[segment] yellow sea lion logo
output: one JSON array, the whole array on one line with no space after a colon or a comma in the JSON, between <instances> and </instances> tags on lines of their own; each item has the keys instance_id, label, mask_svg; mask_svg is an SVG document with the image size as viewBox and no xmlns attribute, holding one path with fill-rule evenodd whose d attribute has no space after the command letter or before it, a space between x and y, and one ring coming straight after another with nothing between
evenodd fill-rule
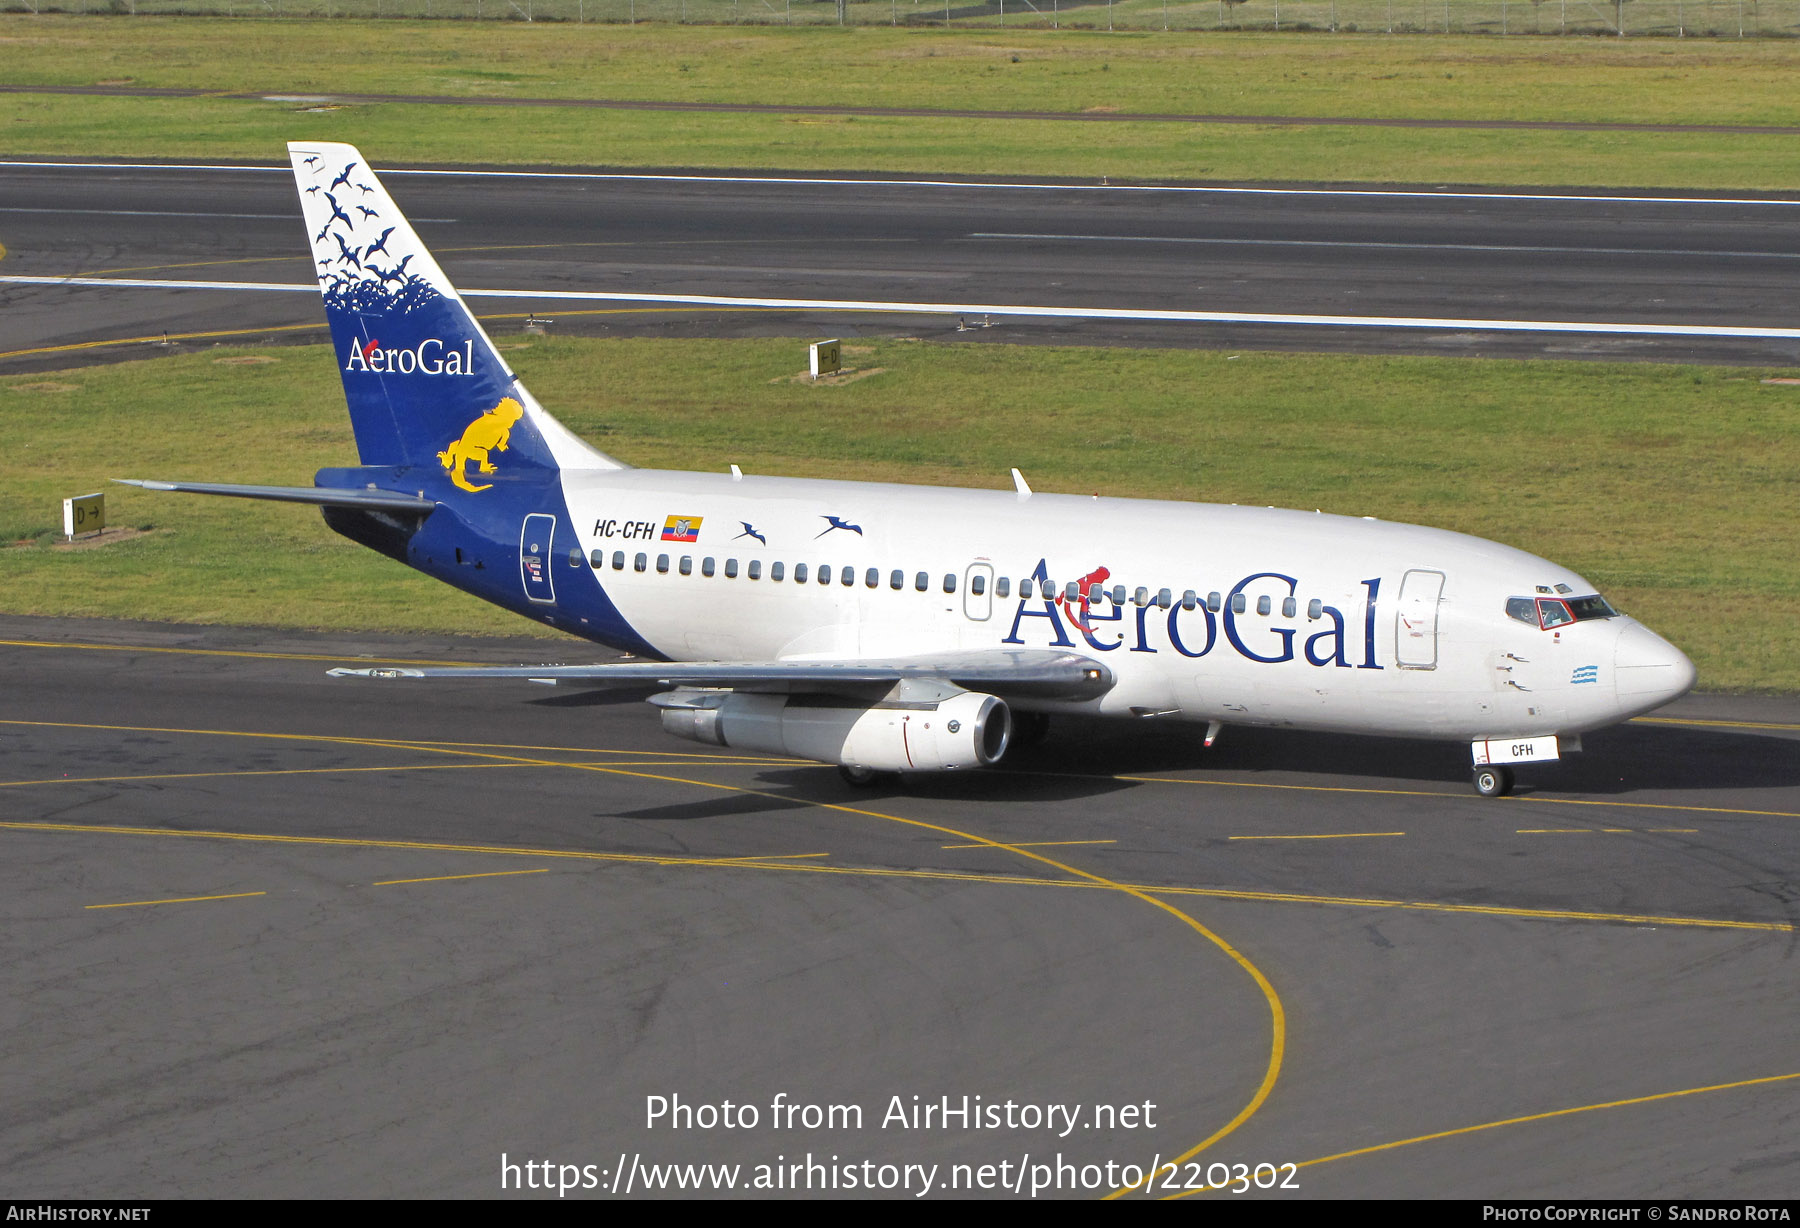
<instances>
[{"instance_id":1,"label":"yellow sea lion logo","mask_svg":"<svg viewBox=\"0 0 1800 1228\"><path fill-rule=\"evenodd\" d=\"M505 452L508 448L511 427L523 416L523 406L516 400L509 397L501 400L497 406L476 418L446 450L436 454L454 484L465 491L474 492L489 489L491 484L473 485L466 476L465 467L470 460L476 462L480 473L489 475L497 471L489 456L490 449Z\"/></svg>"}]
</instances>

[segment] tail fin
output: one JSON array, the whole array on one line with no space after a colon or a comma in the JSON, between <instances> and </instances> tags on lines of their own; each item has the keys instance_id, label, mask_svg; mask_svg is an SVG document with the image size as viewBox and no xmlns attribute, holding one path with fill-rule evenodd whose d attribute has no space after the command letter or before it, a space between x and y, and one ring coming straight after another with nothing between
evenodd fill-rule
<instances>
[{"instance_id":1,"label":"tail fin","mask_svg":"<svg viewBox=\"0 0 1800 1228\"><path fill-rule=\"evenodd\" d=\"M623 464L589 447L543 410L515 376L356 148L346 144L307 142L288 145L360 457L363 465L437 466L462 490L486 489L485 474L531 470L626 468Z\"/></svg>"}]
</instances>

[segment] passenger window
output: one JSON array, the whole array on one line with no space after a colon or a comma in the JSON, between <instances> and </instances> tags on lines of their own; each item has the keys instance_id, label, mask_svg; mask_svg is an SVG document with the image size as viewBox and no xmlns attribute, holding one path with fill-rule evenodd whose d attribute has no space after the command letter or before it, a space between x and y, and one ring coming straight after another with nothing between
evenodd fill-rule
<instances>
[{"instance_id":1,"label":"passenger window","mask_svg":"<svg viewBox=\"0 0 1800 1228\"><path fill-rule=\"evenodd\" d=\"M1265 617L1271 613L1272 603L1270 596L1266 594L1259 596L1257 603L1257 614Z\"/></svg>"},{"instance_id":2,"label":"passenger window","mask_svg":"<svg viewBox=\"0 0 1800 1228\"><path fill-rule=\"evenodd\" d=\"M880 577L878 569L872 568L868 568L865 574L865 586L872 589L879 586Z\"/></svg>"},{"instance_id":3,"label":"passenger window","mask_svg":"<svg viewBox=\"0 0 1800 1228\"><path fill-rule=\"evenodd\" d=\"M634 566L634 570L641 573L647 570L647 555L644 553L639 553L635 555Z\"/></svg>"},{"instance_id":4,"label":"passenger window","mask_svg":"<svg viewBox=\"0 0 1800 1228\"><path fill-rule=\"evenodd\" d=\"M954 573L948 573L944 576L943 587L943 591L948 594L956 592L956 577Z\"/></svg>"},{"instance_id":5,"label":"passenger window","mask_svg":"<svg viewBox=\"0 0 1800 1228\"><path fill-rule=\"evenodd\" d=\"M1283 599L1282 612L1283 617L1292 618L1296 616L1297 610L1297 601L1295 597L1290 596Z\"/></svg>"},{"instance_id":6,"label":"passenger window","mask_svg":"<svg viewBox=\"0 0 1800 1228\"><path fill-rule=\"evenodd\" d=\"M1322 619L1323 609L1323 604L1321 599L1312 599L1309 603L1307 613L1309 619L1314 620Z\"/></svg>"},{"instance_id":7,"label":"passenger window","mask_svg":"<svg viewBox=\"0 0 1800 1228\"><path fill-rule=\"evenodd\" d=\"M659 554L656 563L656 569L659 574L665 574L668 572L670 563L670 556L666 554Z\"/></svg>"},{"instance_id":8,"label":"passenger window","mask_svg":"<svg viewBox=\"0 0 1800 1228\"><path fill-rule=\"evenodd\" d=\"M890 575L890 588L896 591L903 589L904 585L904 573L899 570L893 570Z\"/></svg>"},{"instance_id":9,"label":"passenger window","mask_svg":"<svg viewBox=\"0 0 1800 1228\"><path fill-rule=\"evenodd\" d=\"M612 566L615 571L621 571L625 569L626 565L626 557L623 551L616 551L613 556L612 562Z\"/></svg>"},{"instance_id":10,"label":"passenger window","mask_svg":"<svg viewBox=\"0 0 1800 1228\"><path fill-rule=\"evenodd\" d=\"M984 594L986 590L985 576L979 573L971 577L970 590L973 595L980 596Z\"/></svg>"},{"instance_id":11,"label":"passenger window","mask_svg":"<svg viewBox=\"0 0 1800 1228\"><path fill-rule=\"evenodd\" d=\"M1247 599L1244 593L1239 592L1233 594L1231 598L1231 609L1233 613L1241 614L1245 612L1247 607Z\"/></svg>"},{"instance_id":12,"label":"passenger window","mask_svg":"<svg viewBox=\"0 0 1800 1228\"><path fill-rule=\"evenodd\" d=\"M1173 603L1171 590L1165 588L1158 591L1156 603L1161 609L1169 609Z\"/></svg>"},{"instance_id":13,"label":"passenger window","mask_svg":"<svg viewBox=\"0 0 1800 1228\"><path fill-rule=\"evenodd\" d=\"M1032 596L1033 590L1033 581L1030 577L1021 579L1018 592L1021 599L1028 599Z\"/></svg>"},{"instance_id":14,"label":"passenger window","mask_svg":"<svg viewBox=\"0 0 1800 1228\"><path fill-rule=\"evenodd\" d=\"M604 565L604 552L597 549L591 553L590 560L593 568L597 570L601 569Z\"/></svg>"},{"instance_id":15,"label":"passenger window","mask_svg":"<svg viewBox=\"0 0 1800 1228\"><path fill-rule=\"evenodd\" d=\"M692 574L693 564L692 556L681 556L678 566L679 574L686 576Z\"/></svg>"},{"instance_id":16,"label":"passenger window","mask_svg":"<svg viewBox=\"0 0 1800 1228\"><path fill-rule=\"evenodd\" d=\"M752 560L748 562L747 574L747 578L751 580L759 580L761 576L762 565L761 560Z\"/></svg>"},{"instance_id":17,"label":"passenger window","mask_svg":"<svg viewBox=\"0 0 1800 1228\"><path fill-rule=\"evenodd\" d=\"M568 557L568 562L571 567L579 567L583 561L583 555L579 548L574 548L570 550ZM598 561L594 565L598 567Z\"/></svg>"},{"instance_id":18,"label":"passenger window","mask_svg":"<svg viewBox=\"0 0 1800 1228\"><path fill-rule=\"evenodd\" d=\"M711 556L703 558L701 566L701 572L704 577L711 577L714 575L715 567L715 561Z\"/></svg>"},{"instance_id":19,"label":"passenger window","mask_svg":"<svg viewBox=\"0 0 1800 1228\"><path fill-rule=\"evenodd\" d=\"M739 567L738 560L734 558L729 558L725 561L724 570L724 574L726 578L737 578L739 571Z\"/></svg>"},{"instance_id":20,"label":"passenger window","mask_svg":"<svg viewBox=\"0 0 1800 1228\"><path fill-rule=\"evenodd\" d=\"M807 579L808 569L806 564L802 563L795 565L794 572L794 582L804 584Z\"/></svg>"},{"instance_id":21,"label":"passenger window","mask_svg":"<svg viewBox=\"0 0 1800 1228\"><path fill-rule=\"evenodd\" d=\"M1078 581L1068 581L1064 589L1064 601L1070 603L1079 601L1082 597L1081 586Z\"/></svg>"},{"instance_id":22,"label":"passenger window","mask_svg":"<svg viewBox=\"0 0 1800 1228\"><path fill-rule=\"evenodd\" d=\"M855 582L855 578L854 567L846 566L841 569L840 576L840 583L846 587L852 587Z\"/></svg>"},{"instance_id":23,"label":"passenger window","mask_svg":"<svg viewBox=\"0 0 1800 1228\"><path fill-rule=\"evenodd\" d=\"M1110 594L1110 598L1114 605L1121 606L1125 605L1127 601L1127 592L1123 585L1115 585Z\"/></svg>"},{"instance_id":24,"label":"passenger window","mask_svg":"<svg viewBox=\"0 0 1800 1228\"><path fill-rule=\"evenodd\" d=\"M1006 577L999 577L995 583L995 593L998 598L1004 599L1009 596L1010 586L1010 579Z\"/></svg>"},{"instance_id":25,"label":"passenger window","mask_svg":"<svg viewBox=\"0 0 1800 1228\"><path fill-rule=\"evenodd\" d=\"M924 592L928 590L929 586L929 578L928 573L921 571L916 573L915 582L915 587L917 591Z\"/></svg>"},{"instance_id":26,"label":"passenger window","mask_svg":"<svg viewBox=\"0 0 1800 1228\"><path fill-rule=\"evenodd\" d=\"M785 567L783 562L777 561L770 564L770 578L772 582L778 582L783 580Z\"/></svg>"},{"instance_id":27,"label":"passenger window","mask_svg":"<svg viewBox=\"0 0 1800 1228\"><path fill-rule=\"evenodd\" d=\"M1206 601L1207 609L1211 612L1216 613L1220 612L1222 605L1221 593L1213 591L1208 594Z\"/></svg>"},{"instance_id":28,"label":"passenger window","mask_svg":"<svg viewBox=\"0 0 1800 1228\"><path fill-rule=\"evenodd\" d=\"M1140 607L1147 605L1149 601L1149 592L1147 588L1141 586L1137 588L1133 594L1133 599L1135 604Z\"/></svg>"},{"instance_id":29,"label":"passenger window","mask_svg":"<svg viewBox=\"0 0 1800 1228\"><path fill-rule=\"evenodd\" d=\"M1191 612L1195 609L1199 602L1198 597L1194 590L1185 590L1182 595L1180 603L1183 610Z\"/></svg>"},{"instance_id":30,"label":"passenger window","mask_svg":"<svg viewBox=\"0 0 1800 1228\"><path fill-rule=\"evenodd\" d=\"M818 583L822 585L828 585L831 581L831 569L830 565L821 565L818 570Z\"/></svg>"}]
</instances>

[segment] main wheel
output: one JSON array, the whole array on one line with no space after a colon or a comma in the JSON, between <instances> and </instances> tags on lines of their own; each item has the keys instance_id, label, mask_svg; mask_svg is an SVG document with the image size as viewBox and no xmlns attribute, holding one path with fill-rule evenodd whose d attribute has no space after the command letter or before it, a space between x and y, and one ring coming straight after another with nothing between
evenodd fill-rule
<instances>
[{"instance_id":1,"label":"main wheel","mask_svg":"<svg viewBox=\"0 0 1800 1228\"><path fill-rule=\"evenodd\" d=\"M1494 797L1505 796L1511 792L1514 784L1514 774L1508 766L1490 765L1476 768L1473 775L1473 786L1478 795L1485 797Z\"/></svg>"},{"instance_id":2,"label":"main wheel","mask_svg":"<svg viewBox=\"0 0 1800 1228\"><path fill-rule=\"evenodd\" d=\"M871 787L877 783L882 774L874 769L844 764L840 764L837 769L845 782L854 787L863 788Z\"/></svg>"}]
</instances>

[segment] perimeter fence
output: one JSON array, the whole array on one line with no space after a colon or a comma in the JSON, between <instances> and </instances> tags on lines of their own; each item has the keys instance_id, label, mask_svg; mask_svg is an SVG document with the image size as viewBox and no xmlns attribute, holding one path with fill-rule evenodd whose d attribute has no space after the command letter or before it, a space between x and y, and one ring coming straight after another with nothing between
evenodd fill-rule
<instances>
[{"instance_id":1,"label":"perimeter fence","mask_svg":"<svg viewBox=\"0 0 1800 1228\"><path fill-rule=\"evenodd\" d=\"M613 23L646 22L706 24L906 26L1139 30L1231 30L1644 37L1800 37L1800 0L979 0L631 0L3 0L0 11L143 15L224 15L240 17L411 18Z\"/></svg>"}]
</instances>

